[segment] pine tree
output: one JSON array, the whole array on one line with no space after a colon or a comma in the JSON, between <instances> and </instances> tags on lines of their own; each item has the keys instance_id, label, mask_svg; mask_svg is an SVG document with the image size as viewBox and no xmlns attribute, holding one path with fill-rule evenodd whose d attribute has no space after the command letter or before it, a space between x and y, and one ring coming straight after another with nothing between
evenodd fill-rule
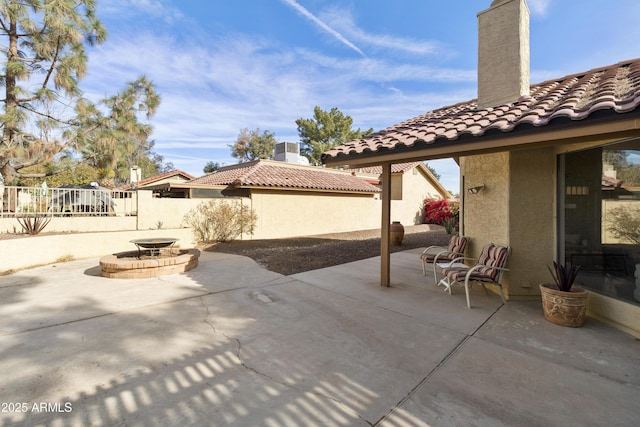
<instances>
[{"instance_id":1,"label":"pine tree","mask_svg":"<svg viewBox=\"0 0 640 427\"><path fill-rule=\"evenodd\" d=\"M305 155L313 165L321 165L321 154L337 145L356 139L361 138L373 132L373 128L362 132L359 128L356 130L352 130L353 119L349 116L344 114L335 107L327 112L316 106L314 109L314 117L310 119L299 118L296 122L301 140L301 154Z\"/></svg>"},{"instance_id":2,"label":"pine tree","mask_svg":"<svg viewBox=\"0 0 640 427\"><path fill-rule=\"evenodd\" d=\"M106 40L106 32L101 23L95 15L96 4L94 0L0 0L0 44L6 59L0 66L0 80L4 89L3 110L0 114L0 126L2 130L2 138L0 142L0 171L6 183L10 183L22 168L40 163L73 144L74 140L60 141L60 130L72 125L67 105L77 100L81 93L77 83L85 75L87 60L84 46L98 44Z\"/></svg>"}]
</instances>

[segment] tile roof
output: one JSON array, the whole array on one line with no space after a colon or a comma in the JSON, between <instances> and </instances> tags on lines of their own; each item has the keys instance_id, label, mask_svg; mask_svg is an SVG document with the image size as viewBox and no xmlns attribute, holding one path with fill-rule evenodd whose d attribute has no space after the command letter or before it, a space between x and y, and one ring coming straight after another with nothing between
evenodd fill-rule
<instances>
[{"instance_id":1,"label":"tile roof","mask_svg":"<svg viewBox=\"0 0 640 427\"><path fill-rule=\"evenodd\" d=\"M288 163L264 160L249 162L222 168L214 172L192 180L189 184L223 185L238 187L257 187L279 189L293 189L338 192L374 193L381 192L378 188L368 183L363 179L353 175L349 172L310 166L295 165Z\"/></svg>"},{"instance_id":2,"label":"tile roof","mask_svg":"<svg viewBox=\"0 0 640 427\"><path fill-rule=\"evenodd\" d=\"M422 162L409 162L405 163L396 163L391 165L391 173L404 173L411 170L420 164ZM374 175L378 175L382 174L382 166L371 166L369 167L357 168L351 169L359 173L370 174Z\"/></svg>"},{"instance_id":3,"label":"tile roof","mask_svg":"<svg viewBox=\"0 0 640 427\"><path fill-rule=\"evenodd\" d=\"M636 111L640 103L640 59L634 59L609 66L598 68L533 85L530 89L530 96L524 96L514 103L478 110L476 99L435 110L372 134L364 138L348 142L326 152L322 155L323 161L335 161L379 153L388 153L398 148L426 148L431 144L500 133L506 133L529 126L543 127L558 119L578 121L591 117L595 112L605 110L620 114Z\"/></svg>"},{"instance_id":4,"label":"tile roof","mask_svg":"<svg viewBox=\"0 0 640 427\"><path fill-rule=\"evenodd\" d=\"M195 177L183 171L179 170L175 170L163 173L147 178L141 180L137 182L137 187L145 185L164 179L175 176L183 176L187 180L191 180L195 178ZM125 190L132 188L132 184L128 184L119 188Z\"/></svg>"}]
</instances>

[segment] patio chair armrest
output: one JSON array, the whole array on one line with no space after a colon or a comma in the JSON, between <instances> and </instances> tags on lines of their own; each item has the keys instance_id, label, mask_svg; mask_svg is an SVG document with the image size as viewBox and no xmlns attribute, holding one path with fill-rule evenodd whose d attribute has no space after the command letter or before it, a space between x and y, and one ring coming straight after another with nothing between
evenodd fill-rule
<instances>
[{"instance_id":1,"label":"patio chair armrest","mask_svg":"<svg viewBox=\"0 0 640 427\"><path fill-rule=\"evenodd\" d=\"M440 252L439 252L435 255L434 260L434 264L437 264L439 258L442 256L453 253L447 250L445 250Z\"/></svg>"},{"instance_id":2,"label":"patio chair armrest","mask_svg":"<svg viewBox=\"0 0 640 427\"><path fill-rule=\"evenodd\" d=\"M462 257L458 257L452 260L451 263L460 262L464 260L477 260L477 258L475 258L460 256Z\"/></svg>"},{"instance_id":3,"label":"patio chair armrest","mask_svg":"<svg viewBox=\"0 0 640 427\"><path fill-rule=\"evenodd\" d=\"M495 270L505 271L509 271L509 269L500 267L493 267L488 265L480 264L476 264L476 265L469 269L466 274L465 279L466 280L470 277L473 272L481 268L487 268Z\"/></svg>"},{"instance_id":4,"label":"patio chair armrest","mask_svg":"<svg viewBox=\"0 0 640 427\"><path fill-rule=\"evenodd\" d=\"M476 268L483 267L487 268L492 269L503 271L509 271L509 269L508 268L500 267L494 267L487 265L480 264L476 266L473 267Z\"/></svg>"},{"instance_id":5,"label":"patio chair armrest","mask_svg":"<svg viewBox=\"0 0 640 427\"><path fill-rule=\"evenodd\" d=\"M453 263L455 260L466 259L474 259L472 258L464 258L464 254L459 252L455 252L447 250L440 252L435 255L434 262L437 263L438 259L442 256L446 255L447 256L452 255L454 259L454 261L446 260Z\"/></svg>"},{"instance_id":6,"label":"patio chair armrest","mask_svg":"<svg viewBox=\"0 0 640 427\"><path fill-rule=\"evenodd\" d=\"M482 264L476 264L470 269L474 271L480 268L485 268L498 270L505 271L509 271L509 269L508 268L498 267Z\"/></svg>"},{"instance_id":7,"label":"patio chair armrest","mask_svg":"<svg viewBox=\"0 0 640 427\"><path fill-rule=\"evenodd\" d=\"M444 251L446 251L446 248L442 246L433 245L435 246L430 246L426 248L423 250L422 254L427 254L430 250L435 249L440 249L441 252L444 248Z\"/></svg>"}]
</instances>

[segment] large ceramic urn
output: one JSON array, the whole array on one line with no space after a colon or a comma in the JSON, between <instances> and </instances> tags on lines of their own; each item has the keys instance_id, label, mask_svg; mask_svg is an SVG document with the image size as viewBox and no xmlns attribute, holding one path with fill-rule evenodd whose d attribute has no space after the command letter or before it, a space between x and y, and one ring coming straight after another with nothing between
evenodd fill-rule
<instances>
[{"instance_id":1,"label":"large ceramic urn","mask_svg":"<svg viewBox=\"0 0 640 427\"><path fill-rule=\"evenodd\" d=\"M390 235L391 243L395 245L402 245L405 230L402 224L398 221L393 221L390 227Z\"/></svg>"}]
</instances>

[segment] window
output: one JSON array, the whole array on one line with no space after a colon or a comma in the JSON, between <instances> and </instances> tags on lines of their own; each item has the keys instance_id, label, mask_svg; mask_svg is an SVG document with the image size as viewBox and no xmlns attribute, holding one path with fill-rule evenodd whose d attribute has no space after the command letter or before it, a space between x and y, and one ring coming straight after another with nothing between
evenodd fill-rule
<instances>
[{"instance_id":1,"label":"window","mask_svg":"<svg viewBox=\"0 0 640 427\"><path fill-rule=\"evenodd\" d=\"M560 157L559 190L560 202L559 223L560 245L559 252L566 262L583 266L576 282L587 289L636 304L640 304L640 140L627 142L566 154Z\"/></svg>"}]
</instances>

